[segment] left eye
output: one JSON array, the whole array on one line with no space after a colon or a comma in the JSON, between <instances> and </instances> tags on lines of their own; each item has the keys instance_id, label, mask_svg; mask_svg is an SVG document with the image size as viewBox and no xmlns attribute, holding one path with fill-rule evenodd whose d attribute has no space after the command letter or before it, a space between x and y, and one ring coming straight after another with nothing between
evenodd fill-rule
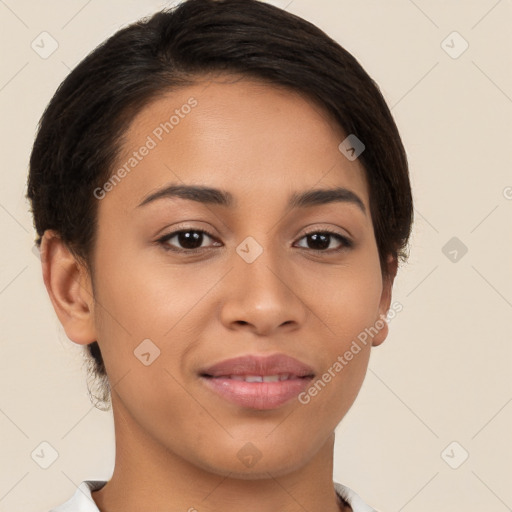
<instances>
[{"instance_id":1,"label":"left eye","mask_svg":"<svg viewBox=\"0 0 512 512\"><path fill-rule=\"evenodd\" d=\"M317 251L326 252L325 249L328 249L330 245L330 241L335 238L341 243L341 247L336 248L331 250L336 252L346 248L352 247L352 242L347 238L337 233L329 231L315 231L306 234L299 240L308 239L308 245L317 245L320 247L305 247Z\"/></svg>"},{"instance_id":2,"label":"left eye","mask_svg":"<svg viewBox=\"0 0 512 512\"><path fill-rule=\"evenodd\" d=\"M171 250L177 252L195 252L202 248L205 236L214 240L214 246L221 246L222 244L209 233L203 230L184 229L176 231L163 236L157 241L163 246L165 250ZM306 247L300 246L302 248L310 249L317 252L327 252L326 249L335 252L350 248L354 245L349 239L339 233L328 231L313 231L304 235L298 241L306 240ZM333 238L338 240L340 247L336 248L330 248L331 242ZM170 242L174 238L181 247L176 247Z\"/></svg>"}]
</instances>

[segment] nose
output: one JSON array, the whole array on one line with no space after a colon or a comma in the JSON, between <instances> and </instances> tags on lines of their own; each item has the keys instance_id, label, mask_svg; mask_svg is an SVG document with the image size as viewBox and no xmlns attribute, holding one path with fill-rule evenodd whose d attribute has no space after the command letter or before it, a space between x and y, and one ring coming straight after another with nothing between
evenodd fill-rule
<instances>
[{"instance_id":1,"label":"nose","mask_svg":"<svg viewBox=\"0 0 512 512\"><path fill-rule=\"evenodd\" d=\"M236 251L233 256L233 268L223 281L223 298L221 312L221 320L228 329L248 330L262 336L268 336L275 333L294 330L303 324L307 313L307 308L303 300L300 280L296 274L298 270L293 268L283 255L276 254L264 247L263 252L253 261L245 259Z\"/></svg>"}]
</instances>

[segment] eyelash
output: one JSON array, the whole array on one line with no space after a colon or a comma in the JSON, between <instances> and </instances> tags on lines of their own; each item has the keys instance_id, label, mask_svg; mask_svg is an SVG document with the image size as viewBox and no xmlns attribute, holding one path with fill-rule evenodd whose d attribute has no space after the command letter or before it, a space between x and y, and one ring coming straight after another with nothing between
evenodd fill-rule
<instances>
[{"instance_id":1,"label":"eyelash","mask_svg":"<svg viewBox=\"0 0 512 512\"><path fill-rule=\"evenodd\" d=\"M209 248L183 249L176 248L167 243L173 237L182 233L193 232L207 234L211 239L216 240L216 237L206 230L202 229L185 228L170 233L163 236L157 240L164 250L178 253L193 254ZM338 239L342 244L340 248L323 250L317 249L310 249L302 247L300 248L320 253L336 253L353 248L353 242L344 236L336 232L325 229L323 230L317 229L304 234L299 240L301 240L309 235L316 234L323 234L332 236Z\"/></svg>"}]
</instances>

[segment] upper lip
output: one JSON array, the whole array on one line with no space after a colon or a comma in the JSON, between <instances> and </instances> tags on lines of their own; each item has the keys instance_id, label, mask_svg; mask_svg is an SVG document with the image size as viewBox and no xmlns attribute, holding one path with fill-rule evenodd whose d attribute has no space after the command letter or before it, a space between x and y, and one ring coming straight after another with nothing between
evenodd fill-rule
<instances>
[{"instance_id":1,"label":"upper lip","mask_svg":"<svg viewBox=\"0 0 512 512\"><path fill-rule=\"evenodd\" d=\"M281 374L286 374L297 377L314 376L314 372L311 367L292 357L282 354L275 354L267 356L246 355L225 360L206 368L200 370L200 374L205 376L216 377L235 375L246 375L265 376Z\"/></svg>"}]
</instances>

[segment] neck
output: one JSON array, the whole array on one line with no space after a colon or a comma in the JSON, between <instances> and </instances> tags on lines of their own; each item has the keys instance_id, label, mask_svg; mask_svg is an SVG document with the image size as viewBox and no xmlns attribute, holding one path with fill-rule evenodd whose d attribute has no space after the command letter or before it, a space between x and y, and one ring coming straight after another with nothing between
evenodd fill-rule
<instances>
[{"instance_id":1,"label":"neck","mask_svg":"<svg viewBox=\"0 0 512 512\"><path fill-rule=\"evenodd\" d=\"M265 511L302 512L306 510L322 510L326 512L350 512L351 507L340 504L335 492L332 479L334 434L330 435L312 458L303 466L282 474L275 472L254 473L249 476L233 473L221 474L207 468L202 468L171 451L144 432L112 394L116 442L115 468L112 477L102 489L91 494L101 512L138 512L142 510L158 510L164 512L184 511L219 512L260 512Z\"/></svg>"}]
</instances>

